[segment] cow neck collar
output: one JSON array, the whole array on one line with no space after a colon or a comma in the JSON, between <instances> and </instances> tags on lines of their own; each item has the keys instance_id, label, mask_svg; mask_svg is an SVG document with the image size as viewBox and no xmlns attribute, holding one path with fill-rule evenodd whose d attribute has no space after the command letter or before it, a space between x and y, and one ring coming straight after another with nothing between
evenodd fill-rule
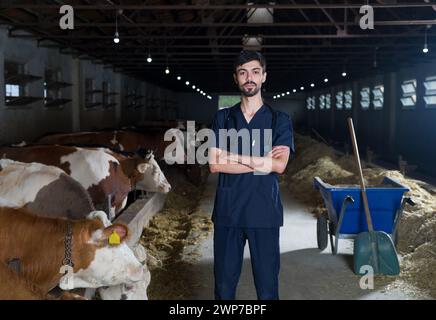
<instances>
[{"instance_id":1,"label":"cow neck collar","mask_svg":"<svg viewBox=\"0 0 436 320\"><path fill-rule=\"evenodd\" d=\"M63 265L74 267L74 264L72 258L73 238L73 228L71 220L67 220L67 229L66 236L64 240L65 250L65 255L63 261Z\"/></svg>"}]
</instances>

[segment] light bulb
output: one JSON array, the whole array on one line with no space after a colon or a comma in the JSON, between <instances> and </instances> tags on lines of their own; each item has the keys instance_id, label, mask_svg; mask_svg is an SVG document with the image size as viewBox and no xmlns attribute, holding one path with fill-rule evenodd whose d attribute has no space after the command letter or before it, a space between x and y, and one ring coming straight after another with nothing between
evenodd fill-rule
<instances>
[{"instance_id":1,"label":"light bulb","mask_svg":"<svg viewBox=\"0 0 436 320\"><path fill-rule=\"evenodd\" d=\"M427 42L424 46L423 51L422 49L423 53L428 53L429 51L427 44Z\"/></svg>"},{"instance_id":2,"label":"light bulb","mask_svg":"<svg viewBox=\"0 0 436 320\"><path fill-rule=\"evenodd\" d=\"M113 38L114 43L118 44L120 41L119 34L117 31L114 36L114 40Z\"/></svg>"}]
</instances>

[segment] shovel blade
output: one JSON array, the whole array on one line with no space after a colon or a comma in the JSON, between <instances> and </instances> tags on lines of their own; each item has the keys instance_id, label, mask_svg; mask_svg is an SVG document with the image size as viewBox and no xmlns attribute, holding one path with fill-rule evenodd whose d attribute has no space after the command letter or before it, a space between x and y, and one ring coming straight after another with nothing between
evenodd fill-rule
<instances>
[{"instance_id":1,"label":"shovel blade","mask_svg":"<svg viewBox=\"0 0 436 320\"><path fill-rule=\"evenodd\" d=\"M400 269L398 257L394 244L391 238L387 233L380 231L374 231L370 232L363 232L358 235L354 242L354 273L361 275L367 274L360 269L364 266L370 266L374 269L374 274L391 275L397 275L400 273Z\"/></svg>"}]
</instances>

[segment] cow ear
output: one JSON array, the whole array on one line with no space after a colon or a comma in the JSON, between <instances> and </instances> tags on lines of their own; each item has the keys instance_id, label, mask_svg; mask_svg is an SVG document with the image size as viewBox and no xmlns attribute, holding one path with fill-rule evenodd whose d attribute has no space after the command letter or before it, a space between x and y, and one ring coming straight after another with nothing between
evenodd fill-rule
<instances>
[{"instance_id":1,"label":"cow ear","mask_svg":"<svg viewBox=\"0 0 436 320\"><path fill-rule=\"evenodd\" d=\"M140 163L142 164L138 164L137 169L139 172L143 174L144 173L151 167L151 164L147 163Z\"/></svg>"},{"instance_id":2,"label":"cow ear","mask_svg":"<svg viewBox=\"0 0 436 320\"><path fill-rule=\"evenodd\" d=\"M113 225L108 227L104 229L102 237L105 239L103 240L108 240L111 235L115 232L119 237L121 242L125 240L127 238L128 234L128 228L124 225L119 224L115 224Z\"/></svg>"},{"instance_id":3,"label":"cow ear","mask_svg":"<svg viewBox=\"0 0 436 320\"><path fill-rule=\"evenodd\" d=\"M146 157L146 160L149 160L154 159L154 152L153 150L149 150Z\"/></svg>"},{"instance_id":4,"label":"cow ear","mask_svg":"<svg viewBox=\"0 0 436 320\"><path fill-rule=\"evenodd\" d=\"M104 227L107 227L111 225L112 224L107 215L104 211L92 211L87 217L88 220L92 220L97 218L102 222Z\"/></svg>"}]
</instances>

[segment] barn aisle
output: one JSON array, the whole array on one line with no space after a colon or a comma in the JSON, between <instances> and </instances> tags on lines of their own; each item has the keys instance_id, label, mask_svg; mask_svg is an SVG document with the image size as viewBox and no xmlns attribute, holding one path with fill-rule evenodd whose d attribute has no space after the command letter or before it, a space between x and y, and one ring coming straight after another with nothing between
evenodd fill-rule
<instances>
[{"instance_id":1,"label":"barn aisle","mask_svg":"<svg viewBox=\"0 0 436 320\"><path fill-rule=\"evenodd\" d=\"M397 279L375 278L375 290L362 290L359 286L359 277L355 276L352 270L352 242L341 239L339 247L340 253L337 257L331 254L330 247L321 253L318 249L316 239L316 218L304 211L304 207L300 206L291 197L288 190L282 186L281 192L284 209L284 226L281 230L281 261L280 284L280 296L281 300L307 299L431 299L415 288ZM200 257L192 266L192 273L193 281L196 285L194 291L185 295L187 299L213 299L214 282L213 273L213 233L208 238L202 241L196 249L201 253ZM248 245L246 245L244 256L244 263L237 293L237 299L257 299L252 276ZM204 212L212 212L218 174L210 174L208 179L200 206Z\"/></svg>"}]
</instances>

